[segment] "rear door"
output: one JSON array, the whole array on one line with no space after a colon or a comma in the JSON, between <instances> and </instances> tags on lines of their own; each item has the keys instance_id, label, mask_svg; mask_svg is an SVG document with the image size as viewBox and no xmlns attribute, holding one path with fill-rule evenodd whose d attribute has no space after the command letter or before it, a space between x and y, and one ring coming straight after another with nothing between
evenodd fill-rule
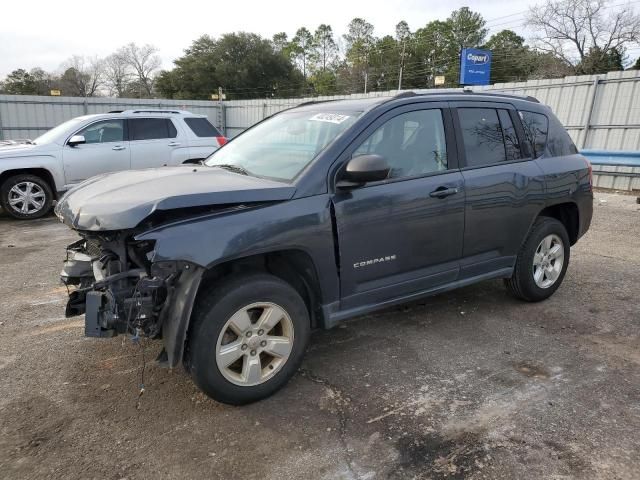
<instances>
[{"instance_id":1,"label":"rear door","mask_svg":"<svg viewBox=\"0 0 640 480\"><path fill-rule=\"evenodd\" d=\"M542 171L533 159L515 108L511 104L487 102L453 102L461 170L466 188L464 247L461 269L461 278L469 278L502 270L506 272L513 266L516 256L533 220L545 203L545 186Z\"/></svg>"},{"instance_id":2,"label":"rear door","mask_svg":"<svg viewBox=\"0 0 640 480\"><path fill-rule=\"evenodd\" d=\"M94 122L73 134L84 136L86 143L71 146L66 143L63 149L63 160L66 184L65 188L83 181L97 174L130 169L130 154L129 143L126 139L126 125L123 119L110 119Z\"/></svg>"},{"instance_id":3,"label":"rear door","mask_svg":"<svg viewBox=\"0 0 640 480\"><path fill-rule=\"evenodd\" d=\"M184 133L178 129L171 118L154 117L156 118L133 118L128 120L131 155L131 169L138 169L165 166L178 165L189 159L189 150Z\"/></svg>"},{"instance_id":4,"label":"rear door","mask_svg":"<svg viewBox=\"0 0 640 480\"><path fill-rule=\"evenodd\" d=\"M464 187L461 173L457 170L455 142L453 138L451 118L446 103L430 102L399 107L388 112L375 121L348 149L342 161L363 154L378 154L384 156L392 168L387 180L345 190L337 189L333 199L339 244L341 291L341 309L346 310L409 296L457 280L464 227Z\"/></svg>"}]
</instances>

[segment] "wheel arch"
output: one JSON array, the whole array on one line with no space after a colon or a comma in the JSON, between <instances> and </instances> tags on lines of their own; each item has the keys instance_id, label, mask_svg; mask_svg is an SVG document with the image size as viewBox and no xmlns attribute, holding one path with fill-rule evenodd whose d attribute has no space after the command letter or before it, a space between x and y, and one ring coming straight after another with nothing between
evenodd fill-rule
<instances>
[{"instance_id":1,"label":"wheel arch","mask_svg":"<svg viewBox=\"0 0 640 480\"><path fill-rule=\"evenodd\" d=\"M316 268L310 255L303 250L296 248L271 251L253 255L235 258L215 264L206 269L198 268L200 274L195 276L178 296L185 300L179 310L184 314L187 307L188 315L181 315L176 311L167 316L171 319L167 324L168 330L163 332L163 341L168 354L170 367L174 366L181 360L185 360L185 346L188 340L192 324L191 319L194 307L202 296L227 276L244 273L249 274L259 272L269 273L283 280L293 287L299 293L306 305L311 323L310 328L323 327L325 322L321 307L322 296ZM194 290L192 296L188 293L192 287ZM182 321L175 321L181 317Z\"/></svg>"},{"instance_id":2,"label":"wheel arch","mask_svg":"<svg viewBox=\"0 0 640 480\"><path fill-rule=\"evenodd\" d=\"M0 175L0 185L4 184L6 180L16 175L25 174L37 176L46 182L50 188L54 199L58 199L58 194L53 175L48 169L40 167L34 167L30 168L21 168L5 170Z\"/></svg>"},{"instance_id":3,"label":"wheel arch","mask_svg":"<svg viewBox=\"0 0 640 480\"><path fill-rule=\"evenodd\" d=\"M324 321L320 307L322 300L322 293L319 278L316 267L310 254L302 249L289 248L276 250L230 259L213 265L205 271L198 292L198 296L226 276L239 273L245 273L262 272L271 274L283 280L292 286L302 297L308 309L312 328L322 326Z\"/></svg>"},{"instance_id":4,"label":"wheel arch","mask_svg":"<svg viewBox=\"0 0 640 480\"><path fill-rule=\"evenodd\" d=\"M570 245L574 245L577 241L579 236L580 214L577 204L574 202L564 202L548 206L541 210L536 218L542 216L554 218L562 223L567 231L570 241Z\"/></svg>"}]
</instances>

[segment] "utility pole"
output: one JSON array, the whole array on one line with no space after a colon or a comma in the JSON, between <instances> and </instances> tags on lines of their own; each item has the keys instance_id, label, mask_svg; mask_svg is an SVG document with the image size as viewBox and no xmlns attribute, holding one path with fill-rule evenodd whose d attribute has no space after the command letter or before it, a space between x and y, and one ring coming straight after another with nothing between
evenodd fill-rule
<instances>
[{"instance_id":1,"label":"utility pole","mask_svg":"<svg viewBox=\"0 0 640 480\"><path fill-rule=\"evenodd\" d=\"M405 53L406 43L403 39L403 43L401 57L400 68L399 73L398 90L402 90L402 81L403 73L404 59Z\"/></svg>"}]
</instances>

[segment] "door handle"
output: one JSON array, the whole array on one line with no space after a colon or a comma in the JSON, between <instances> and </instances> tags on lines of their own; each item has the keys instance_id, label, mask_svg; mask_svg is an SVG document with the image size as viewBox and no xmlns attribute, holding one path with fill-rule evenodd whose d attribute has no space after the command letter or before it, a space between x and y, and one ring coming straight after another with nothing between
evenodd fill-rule
<instances>
[{"instance_id":1,"label":"door handle","mask_svg":"<svg viewBox=\"0 0 640 480\"><path fill-rule=\"evenodd\" d=\"M444 198L458 193L458 188L450 188L443 186L439 187L428 195L433 198Z\"/></svg>"},{"instance_id":2,"label":"door handle","mask_svg":"<svg viewBox=\"0 0 640 480\"><path fill-rule=\"evenodd\" d=\"M180 143L178 142L171 142L167 145L171 147L177 146L180 146Z\"/></svg>"},{"instance_id":3,"label":"door handle","mask_svg":"<svg viewBox=\"0 0 640 480\"><path fill-rule=\"evenodd\" d=\"M119 146L115 146L111 149L113 150L120 151L118 150L123 150L127 147L123 146L117 145Z\"/></svg>"}]
</instances>

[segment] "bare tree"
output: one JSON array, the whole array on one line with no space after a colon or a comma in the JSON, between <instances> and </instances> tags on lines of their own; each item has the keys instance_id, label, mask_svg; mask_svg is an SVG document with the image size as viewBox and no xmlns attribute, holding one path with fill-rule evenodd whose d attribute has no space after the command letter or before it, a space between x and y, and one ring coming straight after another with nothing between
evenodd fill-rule
<instances>
[{"instance_id":1,"label":"bare tree","mask_svg":"<svg viewBox=\"0 0 640 480\"><path fill-rule=\"evenodd\" d=\"M105 58L104 63L104 71L105 85L107 88L110 96L114 96L123 97L133 75L131 68L127 59L119 50Z\"/></svg>"},{"instance_id":2,"label":"bare tree","mask_svg":"<svg viewBox=\"0 0 640 480\"><path fill-rule=\"evenodd\" d=\"M619 52L624 51L625 46L640 41L640 18L628 4L614 10L608 6L606 0L547 0L545 4L531 8L527 20L528 25L538 32L534 39L539 50L552 54L571 65L581 64L590 53L601 52L603 56L615 51Z\"/></svg>"},{"instance_id":3,"label":"bare tree","mask_svg":"<svg viewBox=\"0 0 640 480\"><path fill-rule=\"evenodd\" d=\"M62 64L63 73L61 77L62 90L71 95L89 97L97 94L103 82L104 64L102 60L96 56L92 57L87 57L74 55Z\"/></svg>"},{"instance_id":4,"label":"bare tree","mask_svg":"<svg viewBox=\"0 0 640 480\"><path fill-rule=\"evenodd\" d=\"M120 49L118 53L125 58L129 66L135 71L140 89L140 96L152 97L153 87L156 74L161 66L161 59L157 54L158 48L148 44L140 47L132 42Z\"/></svg>"}]
</instances>

